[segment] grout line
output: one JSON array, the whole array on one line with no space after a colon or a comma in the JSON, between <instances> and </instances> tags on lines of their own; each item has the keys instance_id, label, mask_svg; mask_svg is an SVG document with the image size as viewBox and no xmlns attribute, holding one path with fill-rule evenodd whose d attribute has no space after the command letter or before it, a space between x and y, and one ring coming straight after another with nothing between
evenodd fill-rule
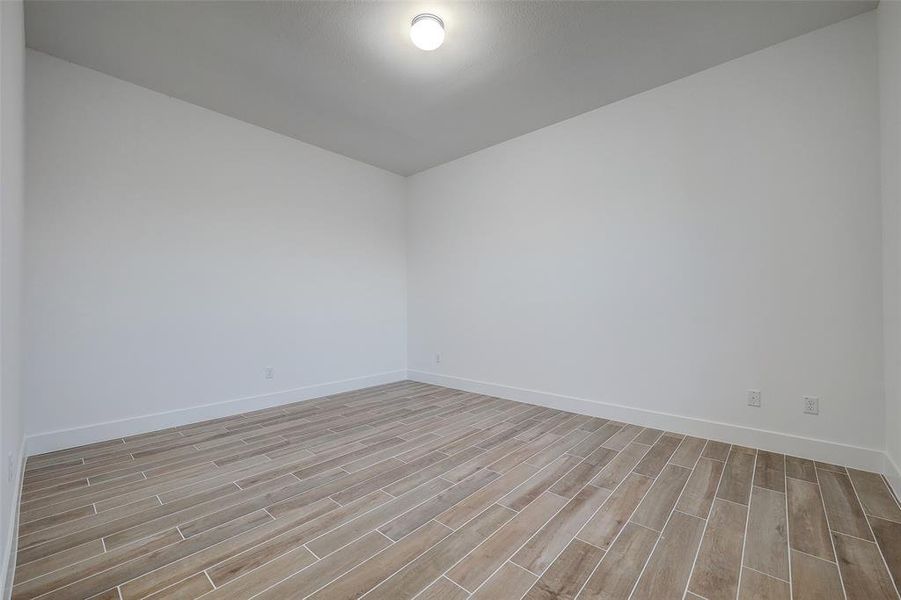
<instances>
[{"instance_id":1,"label":"grout line","mask_svg":"<svg viewBox=\"0 0 901 600\"><path fill-rule=\"evenodd\" d=\"M747 540L748 524L749 524L753 494L753 483L756 478L756 470L760 451L756 450L754 457L754 462L751 474L751 486L749 490L747 511L746 514L746 521L743 533L742 548L741 557L738 568L739 569L738 580L736 590L736 596L740 593Z\"/></svg>"},{"instance_id":2,"label":"grout line","mask_svg":"<svg viewBox=\"0 0 901 600\"><path fill-rule=\"evenodd\" d=\"M749 499L749 503L745 504L724 498L715 498L714 499L730 504L748 509L750 505L750 497ZM766 489L765 487L760 489Z\"/></svg>"},{"instance_id":3,"label":"grout line","mask_svg":"<svg viewBox=\"0 0 901 600\"><path fill-rule=\"evenodd\" d=\"M835 534L854 539L871 544L875 543L875 538L870 540L844 532L835 530L835 531L830 530L830 532Z\"/></svg>"},{"instance_id":4,"label":"grout line","mask_svg":"<svg viewBox=\"0 0 901 600\"><path fill-rule=\"evenodd\" d=\"M159 570L160 569L164 568L178 561L174 561L169 563L167 563L167 564L147 572L147 573L144 573L138 576L128 580L129 581L131 581L138 578L139 577L141 577L147 574L148 573ZM243 535L243 533L248 533L245 531L241 533L226 539L227 540L220 540L222 541L215 543L217 544L213 544L210 546L209 547L215 546L222 543L235 538L241 535ZM181 531L177 526L176 529L179 534L182 538L183 540L185 539L184 536ZM203 549L188 555L189 556L193 556L193 555L203 551ZM149 535L142 538L139 539L146 539L150 537L155 534L149 534ZM133 541L129 543L134 543L138 541L140 540L133 540ZM265 523L261 523L258 527L267 524ZM181 557L183 558L179 560L181 560L188 557ZM258 544L253 547L255 547L259 546L259 544ZM256 529L256 527L255 527L251 529ZM82 580L86 579L88 578L83 578ZM252 530L247 530L247 531L251 531ZM222 562L224 561L220 561L220 563ZM180 542L175 542L178 543ZM267 563L269 562L268 560ZM87 577L89 578L90 576ZM128 582L123 582L126 583ZM71 584L66 584L69 585ZM358 537L357 539L359 539ZM279 556L281 556L280 554ZM218 562L217 564L219 564ZM310 566L312 566L311 564ZM79 581L81 581L80 579Z\"/></svg>"},{"instance_id":5,"label":"grout line","mask_svg":"<svg viewBox=\"0 0 901 600\"><path fill-rule=\"evenodd\" d=\"M756 488L768 491L769 492L780 493L784 494L787 493L783 490L781 491L777 489L767 488L769 487L754 484L751 488Z\"/></svg>"},{"instance_id":6,"label":"grout line","mask_svg":"<svg viewBox=\"0 0 901 600\"><path fill-rule=\"evenodd\" d=\"M376 528L370 532L368 532L362 536L356 538L347 544L332 552L324 556L329 556L334 553L339 551L354 542L364 537L370 533L377 533L386 539L389 543L389 547L396 542L382 532L381 533L380 528Z\"/></svg>"},{"instance_id":7,"label":"grout line","mask_svg":"<svg viewBox=\"0 0 901 600\"><path fill-rule=\"evenodd\" d=\"M515 514L496 530L492 532L493 533L485 538L475 546L468 552L458 560L456 561L442 573L442 576L446 576L449 571L452 570L455 566L463 561L485 542L496 534L501 529L508 523L514 519L518 515L520 511L513 511ZM561 506L561 508L557 511L555 511L554 515L553 515L542 524L542 527L538 528L533 535L528 538L513 554L510 558L518 552L518 550L525 546L530 540L538 534L541 530L545 526L558 514L568 505L571 500L572 499L563 498L561 495L560 497L567 501ZM470 519L468 520L457 529L461 529L480 515L482 514L494 506L501 506L504 508L508 508L508 510L513 510L508 507L501 505L496 502L494 502L479 513ZM556 482L561 480L565 477L576 468L585 460L587 460L587 457L575 465L559 478L553 483L550 485L546 491L550 491L550 489L549 488L553 486ZM584 485L576 495L586 488L590 485L590 482ZM528 481L534 477L536 477L540 472L541 471L537 472L533 475L533 476L526 480L527 481ZM582 440L587 439L587 437L572 445L571 448L581 443ZM565 550L565 546L561 552L561 553ZM554 564L552 560L550 564ZM485 484L490 486L490 481L489 484ZM510 560L508 557L508 561ZM494 573L492 573L493 577ZM556 556L555 559L553 560L556 560ZM558 494L553 494L556 495ZM606 503L606 498L605 501ZM603 507L603 502L602 505ZM525 508L524 506L523 509ZM490 580L490 575L489 578Z\"/></svg>"},{"instance_id":8,"label":"grout line","mask_svg":"<svg viewBox=\"0 0 901 600\"><path fill-rule=\"evenodd\" d=\"M563 504L559 510L554 512L554 514L552 515L542 523L540 527L536 528L533 534L527 538L524 542L517 547L512 554L508 557L506 561L502 562L500 566L496 569L478 586L473 590L473 594L477 593L477 591L489 581L490 581L493 576L507 563L513 564L525 571L529 573L534 575L534 573L512 561L512 558L524 547L536 536L537 536L544 527L552 520L566 507L569 502L567 499L567 502ZM552 483L548 487L545 491L550 491L550 487L551 487L558 481L559 481L565 477L574 469L578 466L581 462L575 465L565 473L558 478ZM571 449L582 443L585 440L592 434L590 432L588 436L584 436L570 446L569 449ZM533 478L538 476L544 468L550 467L554 463L549 463L546 467L542 468L531 477L521 484L522 485ZM608 496L598 509L591 515L586 523L592 519L597 511L605 505L610 496ZM451 566L451 568L446 571L445 570L445 574L451 570L457 564L466 558L465 556L459 561L458 561ZM484 543L489 539L495 535L496 535L497 531L491 533L493 534L481 542L477 548L483 543ZM554 462L567 453L565 450L557 459L554 459ZM590 485L590 481L585 485L582 489ZM649 446L645 453L645 455L649 451L651 447ZM526 507L522 507L521 511L525 510ZM573 430L564 435L569 435ZM578 533L572 539L576 539ZM622 484L622 480L617 487ZM468 556L472 551L466 554ZM523 595L529 592L525 591ZM516 486L515 490L520 486ZM561 552L565 550L565 546ZM553 560L550 564L551 565L553 564ZM624 477L623 480L624 481L626 477ZM580 528L579 531L580 532L582 528ZM540 495L535 498L537 499ZM642 459L644 456L642 454ZM611 463L612 461L614 459L611 459ZM474 547L473 551L476 549ZM555 561L556 559L558 557L555 557ZM640 458L639 461L640 463ZM611 494L612 496L612 491ZM504 505L499 505L502 506ZM559 558L559 553L558 556ZM540 576L539 577L540 580Z\"/></svg>"},{"instance_id":9,"label":"grout line","mask_svg":"<svg viewBox=\"0 0 901 600\"><path fill-rule=\"evenodd\" d=\"M843 532L839 531L831 531L832 534L837 535L855 540L869 544L876 544L875 540L869 540Z\"/></svg>"},{"instance_id":10,"label":"grout line","mask_svg":"<svg viewBox=\"0 0 901 600\"><path fill-rule=\"evenodd\" d=\"M595 548L605 553L606 555L606 551L604 549L597 545L580 538L574 537L570 540L572 541L570 542L578 540L580 542ZM568 543L567 546L569 545Z\"/></svg>"},{"instance_id":11,"label":"grout line","mask_svg":"<svg viewBox=\"0 0 901 600\"><path fill-rule=\"evenodd\" d=\"M810 553L795 549L792 549L792 551L797 553L802 554L808 557L817 559L821 561L829 563L834 565L838 564L834 560L830 560L822 557L811 554Z\"/></svg>"},{"instance_id":12,"label":"grout line","mask_svg":"<svg viewBox=\"0 0 901 600\"><path fill-rule=\"evenodd\" d=\"M785 490L784 507L784 511L786 526L787 559L788 565L789 589L789 600L794 600L792 565L791 527L788 504L789 500L787 470L787 456L783 453L783 478Z\"/></svg>"},{"instance_id":13,"label":"grout line","mask_svg":"<svg viewBox=\"0 0 901 600\"><path fill-rule=\"evenodd\" d=\"M658 531L645 525L640 524L630 520L625 522L628 525L632 525L644 529L657 535L660 535L661 532ZM617 536L611 544L611 548L613 544L619 536L618 534ZM695 515L689 515L695 518L700 518ZM677 511L681 513L683 511ZM685 512L681 514L686 514Z\"/></svg>"},{"instance_id":14,"label":"grout line","mask_svg":"<svg viewBox=\"0 0 901 600\"><path fill-rule=\"evenodd\" d=\"M403 515L408 513L413 510L414 510L426 502L430 501L438 495L439 495L445 490L441 490L437 492L436 493L436 494L424 500L420 503L401 514L388 521L389 522L393 521L394 519L398 518ZM351 521L348 521L339 526L332 529L327 532L323 532L323 534L314 538L313 539L308 541L307 543L314 541L320 537L329 533L332 531L333 531L339 527L340 527L355 520L372 511L373 510L375 510L384 505L380 505L379 507L375 507L369 511L368 511L362 515L360 515L354 519L351 519ZM437 523L443 526L448 529L451 533L447 534L450 535L452 535L454 530L453 530L445 525L431 519L431 520L428 521L408 534L408 536L414 534L417 531L423 527L428 523L433 522ZM340 551L342 549L358 540L371 532L368 531L363 534L352 540L346 544L337 549L330 553L328 554L330 555ZM393 540L392 540L386 536L377 528L374 530L384 537L390 542L389 546L387 547L377 554L379 554L389 547L395 543L397 543ZM274 586L279 584L282 580L283 581L285 580L283 579L278 582L277 582L268 588L265 589L269 589ZM436 545L445 539L446 539L447 536L444 537L446 538L444 538L435 544ZM293 572L292 574L287 577L291 577L295 574ZM433 546L426 550L426 552L430 550L434 545ZM398 541L407 537L405 535L404 538L400 538ZM506 418L503 422L502 420L501 423L502 423L506 422ZM477 514L473 519L479 516ZM329 585L330 582L324 585ZM260 593L267 590L262 590ZM381 581L378 583L381 584ZM429 467L425 467L423 468L427 468ZM411 492L414 490L410 490ZM322 589L321 587L318 589ZM384 580L385 579L381 580L384 581ZM315 592L316 591L312 592L315 593ZM435 479L437 478L432 478ZM443 480L446 481L448 480ZM426 483L428 482L423 482ZM450 483L452 482L447 482ZM471 518L470 521L472 520ZM468 520L467 523L469 522ZM326 586L321 586L324 587ZM428 443L427 441L426 443ZM418 485L417 487L419 487ZM484 512L483 510L482 512ZM481 514L480 512L479 514ZM369 560L368 558L367 560ZM407 564L409 564L408 562ZM406 566L405 564L404 566ZM402 566L401 568L403 568ZM285 579L287 579L286 577ZM334 581L333 579L332 581ZM373 587L372 589L374 589ZM465 526L465 523L464 524ZM315 554L314 555L315 557ZM393 574L392 575L393 577ZM367 592L368 594L368 591Z\"/></svg>"},{"instance_id":15,"label":"grout line","mask_svg":"<svg viewBox=\"0 0 901 600\"><path fill-rule=\"evenodd\" d=\"M828 513L825 506L825 501L823 497L822 488L819 482L819 470L814 462L814 471L817 482L817 491L821 500L821 504L829 533L829 539L833 552L833 556L839 576L842 588L843 595L846 600L848 600L843 576L839 565L838 564L838 558L832 534L833 532Z\"/></svg>"},{"instance_id":16,"label":"grout line","mask_svg":"<svg viewBox=\"0 0 901 600\"><path fill-rule=\"evenodd\" d=\"M443 575L434 581L437 581L443 579L448 582L455 586L469 595L469 591L447 577ZM423 591L416 595L417 596L421 595L429 587L425 587Z\"/></svg>"},{"instance_id":17,"label":"grout line","mask_svg":"<svg viewBox=\"0 0 901 600\"><path fill-rule=\"evenodd\" d=\"M762 575L769 578L786 583L790 585L790 582L784 579L772 575L745 565L742 566L743 569L748 569L749 571L753 571ZM739 592L740 594L740 589Z\"/></svg>"},{"instance_id":18,"label":"grout line","mask_svg":"<svg viewBox=\"0 0 901 600\"><path fill-rule=\"evenodd\" d=\"M317 561L321 559L322 558L313 551L313 550L308 547L307 543L302 544L302 548L303 547L315 557Z\"/></svg>"},{"instance_id":19,"label":"grout line","mask_svg":"<svg viewBox=\"0 0 901 600\"><path fill-rule=\"evenodd\" d=\"M713 509L713 505L717 499L717 497L722 480L725 474L725 468L729 455L731 452L731 444L730 448L726 455L726 460L723 461L723 467L718 478L716 487L710 502L704 522L704 526L692 564L683 594L683 599L687 596L700 551L700 549L706 535L710 517ZM701 457L703 457L703 454L710 442L709 439L705 446L704 450L702 450ZM700 456L698 460L695 464L695 469L700 460ZM688 483L687 481L685 487L687 487ZM678 506L678 500L676 504Z\"/></svg>"},{"instance_id":20,"label":"grout line","mask_svg":"<svg viewBox=\"0 0 901 600\"><path fill-rule=\"evenodd\" d=\"M673 508L667 516L667 518L663 526L658 534L657 538L647 558L644 563L640 572L628 594L628 598L631 598L637 588L638 584L639 584L644 573L650 563L652 557L659 543L663 536L663 531L665 531L666 527L669 523L672 517L675 512L675 508L677 505L683 494L688 482L689 476L686 480L681 489L673 505ZM655 483L660 474L663 470L662 468L656 477L655 475ZM664 431L657 439L662 439ZM667 463L664 467L669 465L669 461L673 457L671 456ZM631 519L634 514L634 510L633 512L628 522L631 522ZM635 508L636 512L638 507ZM648 491L650 493L650 487ZM699 548L700 546L700 540L699 542ZM645 499L643 497L642 501ZM651 487L653 487L653 483ZM702 538L703 540L703 533ZM684 591L683 594L684 597Z\"/></svg>"},{"instance_id":21,"label":"grout line","mask_svg":"<svg viewBox=\"0 0 901 600\"><path fill-rule=\"evenodd\" d=\"M899 520L878 515L867 512L864 507L864 513L865 515L895 524L901 525L901 520Z\"/></svg>"},{"instance_id":22,"label":"grout line","mask_svg":"<svg viewBox=\"0 0 901 600\"><path fill-rule=\"evenodd\" d=\"M370 593L403 569L408 565L411 564L440 544L449 537L453 535L454 532L448 528L448 533L434 544L427 548L405 563L386 577L383 578L376 584L357 597L360 598ZM375 557L385 552L395 544L413 535L418 531L431 523L435 523L442 526L444 526L433 519L430 519L406 535L391 544L374 555L346 572L345 573L349 572ZM319 588L308 594L305 598L310 596L318 592L337 580L345 574L334 578Z\"/></svg>"},{"instance_id":23,"label":"grout line","mask_svg":"<svg viewBox=\"0 0 901 600\"><path fill-rule=\"evenodd\" d=\"M541 573L536 573L528 568L517 563L513 563L520 567L523 570L532 575L536 577L536 581L535 583L541 579L542 575ZM512 558L507 560L512 563Z\"/></svg>"},{"instance_id":24,"label":"grout line","mask_svg":"<svg viewBox=\"0 0 901 600\"><path fill-rule=\"evenodd\" d=\"M674 508L672 512L681 514L681 515L693 518L702 521L706 521L706 519L688 513ZM654 531L653 529L645 527L647 529ZM637 525L639 524L635 523L633 524Z\"/></svg>"},{"instance_id":25,"label":"grout line","mask_svg":"<svg viewBox=\"0 0 901 600\"><path fill-rule=\"evenodd\" d=\"M578 597L599 568L608 554L610 550L631 522L631 520L641 503L647 495L659 476L659 472L658 475L651 478L651 483L646 491L635 505L631 512L614 538L611 542L598 563L589 574L575 595L575 597ZM631 474L635 474L647 477L649 476L640 473L636 473L634 469L640 464L649 453L653 447L653 445L649 445L645 451L637 461L630 472L625 475L616 487L611 493L599 509L592 514L592 515L575 534L574 538L584 542L588 543L578 537L581 532L594 517L600 509L604 507L611 497L618 491L625 481ZM643 429L640 429L633 439L637 439ZM660 535L657 531L653 532L659 536ZM663 469L659 470L662 474ZM674 455L678 447L673 453ZM670 456L671 461L672 456ZM645 526L637 525L643 527Z\"/></svg>"},{"instance_id":26,"label":"grout line","mask_svg":"<svg viewBox=\"0 0 901 600\"><path fill-rule=\"evenodd\" d=\"M202 571L213 588L214 590L218 588L212 580L207 570Z\"/></svg>"},{"instance_id":27,"label":"grout line","mask_svg":"<svg viewBox=\"0 0 901 600\"><path fill-rule=\"evenodd\" d=\"M899 589L892 572L889 568L887 561L870 522L870 518L864 507L852 478L847 473L847 476L853 490L859 506L864 514L864 518L877 549L877 551L882 560L888 576L895 588L896 593L900 599L901 597L901 591Z\"/></svg>"}]
</instances>

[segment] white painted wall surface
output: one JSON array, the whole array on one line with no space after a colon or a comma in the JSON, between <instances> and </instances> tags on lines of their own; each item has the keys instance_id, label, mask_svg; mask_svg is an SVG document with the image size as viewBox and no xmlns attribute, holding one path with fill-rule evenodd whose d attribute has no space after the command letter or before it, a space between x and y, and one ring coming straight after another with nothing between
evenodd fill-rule
<instances>
[{"instance_id":1,"label":"white painted wall surface","mask_svg":"<svg viewBox=\"0 0 901 600\"><path fill-rule=\"evenodd\" d=\"M413 176L408 188L408 367L415 378L439 373L445 382L487 382L873 449L882 457L884 424L878 95L875 15L870 12ZM803 415L801 395L820 396L820 416ZM745 406L748 389L762 390L762 408Z\"/></svg>"},{"instance_id":2,"label":"white painted wall surface","mask_svg":"<svg viewBox=\"0 0 901 600\"><path fill-rule=\"evenodd\" d=\"M24 89L24 29L22 1L1 1L0 6L0 448L2 464L0 479L0 582L0 596L7 590L7 575L11 576L17 493L21 475L22 446L23 432L21 413L20 367L20 319L22 222L24 187L23 109Z\"/></svg>"},{"instance_id":3,"label":"white painted wall surface","mask_svg":"<svg viewBox=\"0 0 901 600\"><path fill-rule=\"evenodd\" d=\"M877 10L879 49L882 164L881 175L883 207L884 254L884 309L885 327L886 431L887 452L890 460L886 470L897 490L901 493L901 404L901 1L883 0Z\"/></svg>"},{"instance_id":4,"label":"white painted wall surface","mask_svg":"<svg viewBox=\"0 0 901 600\"><path fill-rule=\"evenodd\" d=\"M361 384L402 378L405 365L405 292L404 181L401 177L99 73L32 51L27 51L27 148L26 283L27 321L25 427L29 436L289 390L271 398L277 404L305 396L291 390L362 377ZM203 410L88 429L83 436L51 436L35 450L44 450L58 440L80 441L183 420L198 420L219 410ZM234 413L260 404L238 402L223 410ZM274 379L264 379L264 368L274 367ZM326 385L313 391L340 389Z\"/></svg>"}]
</instances>

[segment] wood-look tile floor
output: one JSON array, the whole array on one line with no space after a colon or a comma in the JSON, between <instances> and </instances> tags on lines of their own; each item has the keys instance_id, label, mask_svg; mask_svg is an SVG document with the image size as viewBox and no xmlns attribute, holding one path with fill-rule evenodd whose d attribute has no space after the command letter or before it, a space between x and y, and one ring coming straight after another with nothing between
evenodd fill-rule
<instances>
[{"instance_id":1,"label":"wood-look tile floor","mask_svg":"<svg viewBox=\"0 0 901 600\"><path fill-rule=\"evenodd\" d=\"M901 578L901 510L881 475L414 382L404 382L33 457L27 463L22 498L13 598L178 599L384 599L455 600L522 599L818 599L897 599Z\"/></svg>"}]
</instances>

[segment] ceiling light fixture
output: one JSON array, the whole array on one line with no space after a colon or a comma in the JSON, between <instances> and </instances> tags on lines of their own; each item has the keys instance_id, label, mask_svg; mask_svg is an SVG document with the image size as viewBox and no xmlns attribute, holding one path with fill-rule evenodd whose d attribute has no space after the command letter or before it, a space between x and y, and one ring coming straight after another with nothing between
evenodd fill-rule
<instances>
[{"instance_id":1,"label":"ceiling light fixture","mask_svg":"<svg viewBox=\"0 0 901 600\"><path fill-rule=\"evenodd\" d=\"M439 17L433 14L423 13L414 17L411 24L410 37L414 44L419 48L426 51L431 51L436 49L442 45L445 35L444 23Z\"/></svg>"}]
</instances>

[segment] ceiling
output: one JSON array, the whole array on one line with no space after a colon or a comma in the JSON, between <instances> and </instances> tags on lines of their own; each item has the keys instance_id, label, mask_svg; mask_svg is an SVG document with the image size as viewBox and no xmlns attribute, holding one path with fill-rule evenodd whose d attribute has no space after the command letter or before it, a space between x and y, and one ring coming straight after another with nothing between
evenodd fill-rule
<instances>
[{"instance_id":1,"label":"ceiling","mask_svg":"<svg viewBox=\"0 0 901 600\"><path fill-rule=\"evenodd\" d=\"M876 1L793 1L447 2L203 2L32 0L26 1L26 40L29 47L403 175L408 175L874 8ZM447 34L445 44L435 52L420 51L409 41L409 21L419 12L433 12L445 19Z\"/></svg>"}]
</instances>

